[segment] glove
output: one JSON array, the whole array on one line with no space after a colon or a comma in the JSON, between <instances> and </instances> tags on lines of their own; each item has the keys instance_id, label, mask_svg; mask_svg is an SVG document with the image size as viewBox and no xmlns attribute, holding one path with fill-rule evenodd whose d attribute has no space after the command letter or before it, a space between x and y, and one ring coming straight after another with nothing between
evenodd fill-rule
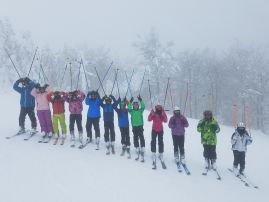
<instances>
[{"instance_id":1,"label":"glove","mask_svg":"<svg viewBox=\"0 0 269 202\"><path fill-rule=\"evenodd\" d=\"M123 100L124 102L125 104L127 100L127 99L125 96Z\"/></svg>"},{"instance_id":2,"label":"glove","mask_svg":"<svg viewBox=\"0 0 269 202\"><path fill-rule=\"evenodd\" d=\"M214 134L217 130L217 126L215 125L211 125L211 129L213 133L214 131Z\"/></svg>"},{"instance_id":3,"label":"glove","mask_svg":"<svg viewBox=\"0 0 269 202\"><path fill-rule=\"evenodd\" d=\"M132 103L134 99L133 96L130 100L130 103Z\"/></svg>"},{"instance_id":4,"label":"glove","mask_svg":"<svg viewBox=\"0 0 269 202\"><path fill-rule=\"evenodd\" d=\"M21 78L16 81L20 83L23 81L23 78Z\"/></svg>"},{"instance_id":5,"label":"glove","mask_svg":"<svg viewBox=\"0 0 269 202\"><path fill-rule=\"evenodd\" d=\"M44 87L45 89L50 86L47 84L45 84Z\"/></svg>"},{"instance_id":6,"label":"glove","mask_svg":"<svg viewBox=\"0 0 269 202\"><path fill-rule=\"evenodd\" d=\"M114 100L116 98L111 94L109 97Z\"/></svg>"},{"instance_id":7,"label":"glove","mask_svg":"<svg viewBox=\"0 0 269 202\"><path fill-rule=\"evenodd\" d=\"M40 88L40 84L38 82L35 86L35 88Z\"/></svg>"},{"instance_id":8,"label":"glove","mask_svg":"<svg viewBox=\"0 0 269 202\"><path fill-rule=\"evenodd\" d=\"M24 79L26 83L30 82L31 81L28 77L24 77L26 78Z\"/></svg>"},{"instance_id":9,"label":"glove","mask_svg":"<svg viewBox=\"0 0 269 202\"><path fill-rule=\"evenodd\" d=\"M92 93L88 92L87 95L87 97L90 97L90 94Z\"/></svg>"},{"instance_id":10,"label":"glove","mask_svg":"<svg viewBox=\"0 0 269 202\"><path fill-rule=\"evenodd\" d=\"M142 99L140 95L137 97L140 102L142 101Z\"/></svg>"}]
</instances>

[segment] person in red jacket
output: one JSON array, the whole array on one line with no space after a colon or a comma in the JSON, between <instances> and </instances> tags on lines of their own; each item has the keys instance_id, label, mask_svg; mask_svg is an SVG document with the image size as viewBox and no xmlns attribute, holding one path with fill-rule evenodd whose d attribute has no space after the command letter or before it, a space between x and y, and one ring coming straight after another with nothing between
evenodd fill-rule
<instances>
[{"instance_id":1,"label":"person in red jacket","mask_svg":"<svg viewBox=\"0 0 269 202\"><path fill-rule=\"evenodd\" d=\"M66 137L67 129L65 119L65 106L64 104L66 100L67 94L63 92L56 91L49 94L48 95L48 100L52 103L53 111L53 129L55 140L54 144L57 144L58 140L60 135L59 136L58 122L60 122L60 124L62 131L62 140L61 144L64 144L64 141Z\"/></svg>"},{"instance_id":2,"label":"person in red jacket","mask_svg":"<svg viewBox=\"0 0 269 202\"><path fill-rule=\"evenodd\" d=\"M163 105L156 105L155 107L155 111L152 109L148 117L148 121L150 122L153 121L152 131L151 142L151 150L152 154L153 164L156 165L156 140L158 137L158 141L159 157L160 159L163 163L163 154L164 150L163 135L164 134L163 127L163 123L166 123L167 121L167 116L162 106Z\"/></svg>"}]
</instances>

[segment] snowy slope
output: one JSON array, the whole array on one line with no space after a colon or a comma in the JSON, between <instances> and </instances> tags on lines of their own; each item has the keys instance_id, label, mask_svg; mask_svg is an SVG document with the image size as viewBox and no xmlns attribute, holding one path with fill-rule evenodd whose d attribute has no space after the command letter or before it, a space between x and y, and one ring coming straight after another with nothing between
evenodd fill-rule
<instances>
[{"instance_id":1,"label":"snowy slope","mask_svg":"<svg viewBox=\"0 0 269 202\"><path fill-rule=\"evenodd\" d=\"M165 126L165 157L168 169L163 171L159 163L156 171L151 170L150 147L150 138L151 124L147 123L145 127L146 147L146 163L136 162L133 157L130 161L124 157L119 156L120 150L120 132L116 130L117 152L115 156L106 156L103 143L100 151L95 151L95 145L91 145L83 150L70 148L68 141L64 146L48 144L38 144L38 135L26 143L21 136L7 141L4 137L14 134L18 130L19 96L15 94L2 94L0 100L1 124L2 132L0 136L0 201L7 202L47 202L51 201L64 202L102 201L119 202L127 202L138 201L142 202L181 201L219 201L243 201L247 202L260 201L268 201L269 176L268 172L269 168L268 156L269 146L269 136L253 132L254 142L249 148L247 155L246 173L261 187L257 190L246 187L228 172L227 168L232 166L232 154L229 142L233 129L222 125L217 147L218 159L218 165L223 181L217 181L213 172L206 177L201 175L203 167L202 147L200 143L200 136L196 131L197 120L189 120L191 126L187 129L186 144L186 159L192 175L188 176L177 172L173 159L173 147L169 129ZM84 124L85 125L86 110L84 110Z\"/></svg>"}]
</instances>

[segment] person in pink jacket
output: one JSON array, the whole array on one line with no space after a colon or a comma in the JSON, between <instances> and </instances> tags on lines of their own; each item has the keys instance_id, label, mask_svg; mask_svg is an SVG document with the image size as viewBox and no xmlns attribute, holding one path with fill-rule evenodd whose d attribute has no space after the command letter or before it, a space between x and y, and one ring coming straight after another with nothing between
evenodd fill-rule
<instances>
[{"instance_id":1,"label":"person in pink jacket","mask_svg":"<svg viewBox=\"0 0 269 202\"><path fill-rule=\"evenodd\" d=\"M155 111L152 109L148 117L148 121L150 122L153 121L152 131L151 138L151 149L153 161L156 165L156 140L158 137L158 143L159 157L162 162L163 162L163 154L164 150L163 135L164 134L163 127L163 123L166 123L167 121L167 116L162 106L158 104L158 105L155 106Z\"/></svg>"},{"instance_id":2,"label":"person in pink jacket","mask_svg":"<svg viewBox=\"0 0 269 202\"><path fill-rule=\"evenodd\" d=\"M37 114L39 121L41 129L42 135L42 140L39 141L42 142L46 137L51 138L52 136L52 123L51 114L48 97L49 92L48 85L40 86L40 84L36 84L34 88L32 89L31 94L34 97L36 101L37 107Z\"/></svg>"}]
</instances>

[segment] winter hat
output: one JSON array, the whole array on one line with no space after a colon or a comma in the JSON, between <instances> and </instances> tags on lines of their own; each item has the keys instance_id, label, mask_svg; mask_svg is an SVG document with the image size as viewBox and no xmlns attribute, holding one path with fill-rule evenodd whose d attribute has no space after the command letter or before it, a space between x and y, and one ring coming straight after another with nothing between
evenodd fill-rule
<instances>
[{"instance_id":1,"label":"winter hat","mask_svg":"<svg viewBox=\"0 0 269 202\"><path fill-rule=\"evenodd\" d=\"M174 111L180 111L180 108L177 106L175 106L174 109Z\"/></svg>"},{"instance_id":2,"label":"winter hat","mask_svg":"<svg viewBox=\"0 0 269 202\"><path fill-rule=\"evenodd\" d=\"M246 127L244 123L243 122L239 122L237 126L239 128L245 128Z\"/></svg>"}]
</instances>

